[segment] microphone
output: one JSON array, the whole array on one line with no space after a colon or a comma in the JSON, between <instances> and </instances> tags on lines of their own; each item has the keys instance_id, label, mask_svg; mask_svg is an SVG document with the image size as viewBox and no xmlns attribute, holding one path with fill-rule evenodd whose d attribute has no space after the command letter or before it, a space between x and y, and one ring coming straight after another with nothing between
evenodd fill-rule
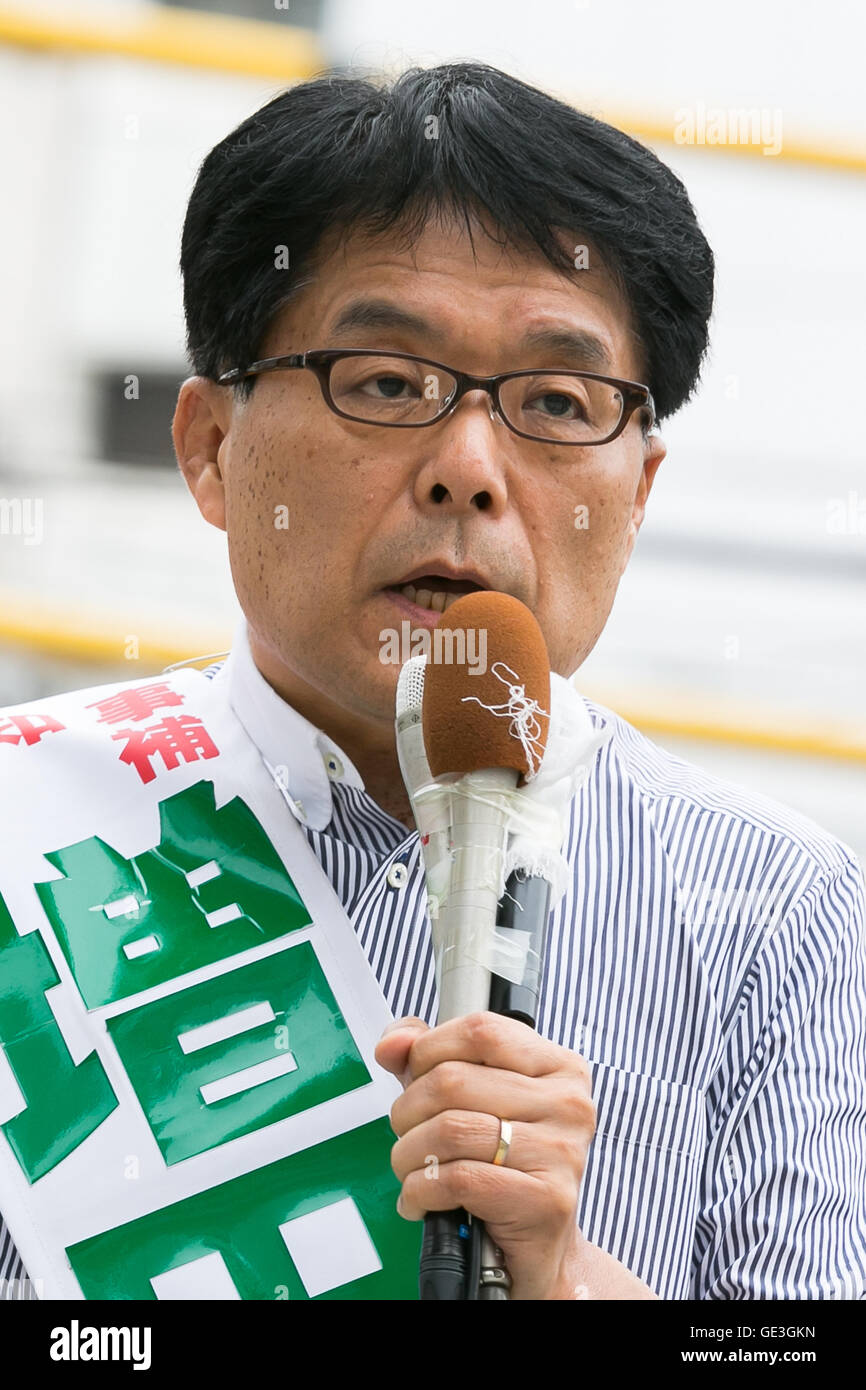
<instances>
[{"instance_id":1,"label":"microphone","mask_svg":"<svg viewBox=\"0 0 866 1390\"><path fill-rule=\"evenodd\" d=\"M526 980L528 951L540 951L539 932L529 933L508 918L508 902L499 907L517 786L535 775L543 757L549 721L550 672L545 640L532 613L509 595L485 592L465 596L452 605L435 631L447 628L455 661L427 663L425 657L416 657L401 670L397 699L397 743L399 760L421 839L427 877L439 996L439 1022L492 1007L491 981L499 981L502 1010L527 1021L524 997L510 994ZM420 1272L421 1299L506 1299L508 1280L502 1257L478 1221L461 1211L426 1216ZM484 672L470 671L460 654L480 647L467 641L471 629L478 640L483 635L488 661ZM547 904L547 883L533 877L524 882L543 886ZM536 994L539 968L533 969ZM494 972L505 968L505 980Z\"/></svg>"},{"instance_id":2,"label":"microphone","mask_svg":"<svg viewBox=\"0 0 866 1390\"><path fill-rule=\"evenodd\" d=\"M422 708L427 658L420 655L408 660L401 669L396 694L396 743L401 772L419 834L427 887L427 903L432 929L438 981L438 959L437 938L440 908L448 894L450 875L450 843L449 806L447 797L421 796L422 789L435 790L424 744L422 721ZM469 1216L464 1212L428 1213L425 1218L420 1276L420 1299L447 1301L465 1300L469 1295L470 1266Z\"/></svg>"},{"instance_id":3,"label":"microphone","mask_svg":"<svg viewBox=\"0 0 866 1390\"><path fill-rule=\"evenodd\" d=\"M521 944L502 940L496 930L509 834L514 814L514 792L538 773L545 750L549 725L551 679L548 653L541 629L528 607L509 595L481 590L458 599L438 623L437 632L447 625L452 634L450 654L482 650L486 653L485 670L473 674L465 661L427 663L422 704L422 722L425 750L433 778L449 787L451 808L451 889L440 913L438 974L440 1022L490 1007L490 983L494 966L511 955L510 966L519 968Z\"/></svg>"}]
</instances>

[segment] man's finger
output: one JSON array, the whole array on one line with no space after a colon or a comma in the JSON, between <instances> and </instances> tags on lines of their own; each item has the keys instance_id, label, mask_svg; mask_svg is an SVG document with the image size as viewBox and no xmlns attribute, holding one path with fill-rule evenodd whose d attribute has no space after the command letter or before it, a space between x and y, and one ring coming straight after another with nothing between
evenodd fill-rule
<instances>
[{"instance_id":1,"label":"man's finger","mask_svg":"<svg viewBox=\"0 0 866 1390\"><path fill-rule=\"evenodd\" d=\"M467 1111L447 1111L415 1127L398 1139L391 1152L391 1167L401 1183L414 1171L422 1171L426 1181L435 1181L440 1165L462 1160L473 1160L492 1163L498 1151L501 1131L499 1118L489 1114ZM511 1127L511 1139L503 1162L499 1165L538 1176L561 1166L577 1169L581 1157L577 1145L571 1152L566 1148L556 1130L537 1123L514 1122Z\"/></svg>"},{"instance_id":2,"label":"man's finger","mask_svg":"<svg viewBox=\"0 0 866 1390\"><path fill-rule=\"evenodd\" d=\"M393 1022L387 1027L375 1049L375 1059L380 1066L398 1077L406 1085L412 1080L408 1070L408 1059L412 1046L425 1032L430 1031L429 1026L417 1017L408 1017Z\"/></svg>"},{"instance_id":3,"label":"man's finger","mask_svg":"<svg viewBox=\"0 0 866 1390\"><path fill-rule=\"evenodd\" d=\"M435 1181L428 1180L424 1172L414 1171L402 1183L399 1213L408 1221L420 1221L428 1211L447 1211L462 1207L493 1227L490 1232L494 1239L502 1239L495 1225L501 1223L503 1232L514 1229L518 1212L520 1227L526 1231L541 1230L572 1219L577 1203L577 1183L565 1176L558 1182L545 1182L520 1171L471 1160L459 1160L440 1165Z\"/></svg>"},{"instance_id":4,"label":"man's finger","mask_svg":"<svg viewBox=\"0 0 866 1390\"><path fill-rule=\"evenodd\" d=\"M448 1061L408 1085L391 1109L391 1125L398 1137L446 1110L465 1110L528 1123L543 1121L563 1130L594 1128L595 1112L588 1087L574 1077L551 1078L542 1086L537 1080L514 1071L503 1071L462 1062Z\"/></svg>"},{"instance_id":5,"label":"man's finger","mask_svg":"<svg viewBox=\"0 0 866 1390\"><path fill-rule=\"evenodd\" d=\"M458 1060L518 1072L526 1076L538 1077L565 1070L589 1082L590 1074L586 1062L577 1053L560 1047L539 1035L522 1023L488 1012L478 1012L442 1024L414 1040L409 1061L410 1074L414 1080L446 1060Z\"/></svg>"}]
</instances>

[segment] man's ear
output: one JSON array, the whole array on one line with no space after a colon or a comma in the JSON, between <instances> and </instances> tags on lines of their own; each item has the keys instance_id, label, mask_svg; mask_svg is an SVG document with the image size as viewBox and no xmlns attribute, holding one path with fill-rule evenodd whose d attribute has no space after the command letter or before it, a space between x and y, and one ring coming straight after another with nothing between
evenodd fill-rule
<instances>
[{"instance_id":1,"label":"man's ear","mask_svg":"<svg viewBox=\"0 0 866 1390\"><path fill-rule=\"evenodd\" d=\"M666 455L666 446L660 435L653 431L648 434L644 443L644 459L637 490L628 527L625 553L621 571L621 575L625 571L633 550L636 539L644 518L647 499L651 490L657 470Z\"/></svg>"},{"instance_id":2,"label":"man's ear","mask_svg":"<svg viewBox=\"0 0 866 1390\"><path fill-rule=\"evenodd\" d=\"M206 378L195 376L186 380L181 386L172 425L172 436L177 460L187 485L205 520L219 529L226 530L224 483L219 462L221 447L228 435L231 411L229 393Z\"/></svg>"}]
</instances>

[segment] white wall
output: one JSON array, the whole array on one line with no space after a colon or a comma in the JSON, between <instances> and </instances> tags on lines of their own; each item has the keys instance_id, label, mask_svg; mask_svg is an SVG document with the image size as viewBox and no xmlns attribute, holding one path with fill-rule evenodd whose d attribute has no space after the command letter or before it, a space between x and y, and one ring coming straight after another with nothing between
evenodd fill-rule
<instances>
[{"instance_id":1,"label":"white wall","mask_svg":"<svg viewBox=\"0 0 866 1390\"><path fill-rule=\"evenodd\" d=\"M211 147L247 115L273 96L282 85L130 60L34 54L0 46L0 196L5 213L0 220L0 297L5 325L0 335L0 461L34 470L92 455L97 446L93 406L86 389L89 369L106 364L122 375L184 363L182 293L178 262L183 218L198 166Z\"/></svg>"},{"instance_id":2,"label":"white wall","mask_svg":"<svg viewBox=\"0 0 866 1390\"><path fill-rule=\"evenodd\" d=\"M532 0L437 0L436 4L407 4L405 0L326 0L324 35L337 60L381 67L419 61L429 63L458 58L480 58L506 68L525 80L555 87L582 105L608 104L664 112L701 101L708 105L782 107L792 137L796 129L852 140L866 133L866 110L862 98L862 59L866 14L859 0L827 0L818 7L800 0L728 0L722 5L699 5L683 0Z\"/></svg>"}]
</instances>

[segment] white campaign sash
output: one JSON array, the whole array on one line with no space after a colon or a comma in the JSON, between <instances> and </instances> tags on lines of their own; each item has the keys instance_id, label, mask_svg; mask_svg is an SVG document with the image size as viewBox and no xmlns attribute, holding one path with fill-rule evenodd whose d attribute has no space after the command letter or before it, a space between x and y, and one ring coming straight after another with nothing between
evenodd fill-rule
<instances>
[{"instance_id":1,"label":"white campaign sash","mask_svg":"<svg viewBox=\"0 0 866 1390\"><path fill-rule=\"evenodd\" d=\"M392 1016L342 905L227 698L227 680L187 671L53 697L0 712L0 1208L40 1296L49 1299L415 1299L421 1226L398 1217L388 1112L401 1086L373 1062L374 1045Z\"/></svg>"}]
</instances>

